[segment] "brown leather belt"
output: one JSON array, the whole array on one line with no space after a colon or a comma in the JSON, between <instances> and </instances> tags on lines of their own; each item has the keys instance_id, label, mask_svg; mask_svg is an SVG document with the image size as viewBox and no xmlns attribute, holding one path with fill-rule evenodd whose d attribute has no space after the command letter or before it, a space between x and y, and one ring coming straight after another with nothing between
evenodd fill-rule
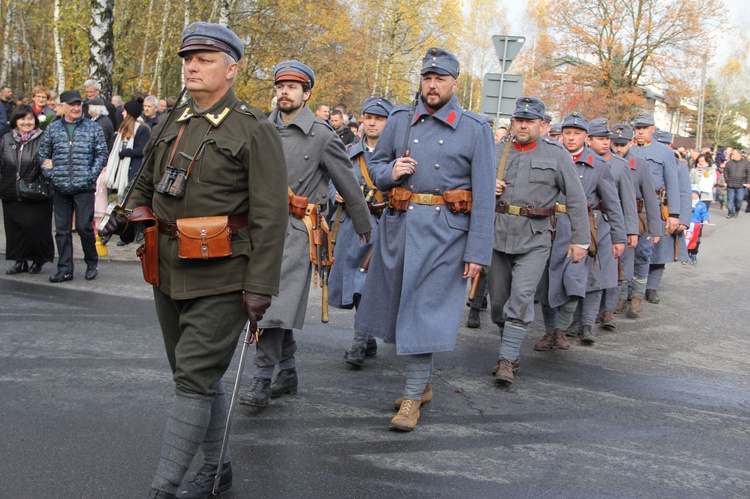
<instances>
[{"instance_id":1,"label":"brown leather belt","mask_svg":"<svg viewBox=\"0 0 750 499\"><path fill-rule=\"evenodd\" d=\"M642 213L643 211L643 199L636 199L637 214L638 213Z\"/></svg>"},{"instance_id":2,"label":"brown leather belt","mask_svg":"<svg viewBox=\"0 0 750 499\"><path fill-rule=\"evenodd\" d=\"M246 214L238 215L228 217L228 224L231 235L236 235L240 229L248 225L248 218ZM176 239L177 237L177 225L175 220L167 221L159 220L157 226L160 233L167 235L171 238Z\"/></svg>"},{"instance_id":3,"label":"brown leather belt","mask_svg":"<svg viewBox=\"0 0 750 499\"><path fill-rule=\"evenodd\" d=\"M504 203L500 203L495 206L495 212L531 218L536 218L549 217L554 213L554 209L542 208L536 208L530 205L526 206L521 206L509 205Z\"/></svg>"},{"instance_id":4,"label":"brown leather belt","mask_svg":"<svg viewBox=\"0 0 750 499\"><path fill-rule=\"evenodd\" d=\"M422 205L444 205L445 201L444 197L440 195L430 194L412 193L410 197L410 202Z\"/></svg>"}]
</instances>

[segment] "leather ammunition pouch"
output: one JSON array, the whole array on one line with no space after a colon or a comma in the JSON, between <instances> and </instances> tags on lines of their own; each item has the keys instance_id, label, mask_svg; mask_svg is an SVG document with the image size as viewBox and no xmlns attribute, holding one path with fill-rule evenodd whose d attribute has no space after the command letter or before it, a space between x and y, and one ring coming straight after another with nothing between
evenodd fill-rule
<instances>
[{"instance_id":1,"label":"leather ammunition pouch","mask_svg":"<svg viewBox=\"0 0 750 499\"><path fill-rule=\"evenodd\" d=\"M232 254L231 243L231 230L229 226L229 217L225 216L185 218L176 219L178 248L178 257L185 259L201 259L205 260L229 256Z\"/></svg>"},{"instance_id":2,"label":"leather ammunition pouch","mask_svg":"<svg viewBox=\"0 0 750 499\"><path fill-rule=\"evenodd\" d=\"M452 211L458 213L470 213L472 208L472 191L458 189L456 190L452 190L444 191L443 196L448 207Z\"/></svg>"},{"instance_id":3,"label":"leather ammunition pouch","mask_svg":"<svg viewBox=\"0 0 750 499\"><path fill-rule=\"evenodd\" d=\"M302 196L294 194L290 187L288 190L288 201L289 213L295 217L299 219L304 219L305 215L308 204L308 199L306 196Z\"/></svg>"},{"instance_id":4,"label":"leather ammunition pouch","mask_svg":"<svg viewBox=\"0 0 750 499\"><path fill-rule=\"evenodd\" d=\"M388 206L388 203L384 201L385 202L378 202L372 203L368 205L369 212L373 215L377 217L380 217L385 208Z\"/></svg>"},{"instance_id":5,"label":"leather ammunition pouch","mask_svg":"<svg viewBox=\"0 0 750 499\"><path fill-rule=\"evenodd\" d=\"M592 258L596 256L598 251L598 230L596 217L593 209L589 205L588 210L589 224L591 241L588 249L588 253Z\"/></svg>"},{"instance_id":6,"label":"leather ammunition pouch","mask_svg":"<svg viewBox=\"0 0 750 499\"><path fill-rule=\"evenodd\" d=\"M389 190L387 194L388 200L388 206L399 211L406 211L408 207L412 193L412 192L403 188L399 187L394 187Z\"/></svg>"},{"instance_id":7,"label":"leather ammunition pouch","mask_svg":"<svg viewBox=\"0 0 750 499\"><path fill-rule=\"evenodd\" d=\"M136 249L136 254L139 258L141 262L143 276L145 281L150 284L157 287L160 285L159 270L158 239L157 227L158 220L149 207L143 206L134 208L129 217L129 222L143 222L144 227L143 231L144 239L144 243Z\"/></svg>"},{"instance_id":8,"label":"leather ammunition pouch","mask_svg":"<svg viewBox=\"0 0 750 499\"><path fill-rule=\"evenodd\" d=\"M637 217L638 215L639 227L639 237L640 237L645 234L648 230L648 225L645 213L641 212L638 212Z\"/></svg>"}]
</instances>

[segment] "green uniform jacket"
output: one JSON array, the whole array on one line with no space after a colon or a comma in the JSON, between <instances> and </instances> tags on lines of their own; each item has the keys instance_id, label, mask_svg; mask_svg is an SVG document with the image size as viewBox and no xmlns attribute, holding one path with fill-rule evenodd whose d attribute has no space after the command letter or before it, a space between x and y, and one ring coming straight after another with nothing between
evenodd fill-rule
<instances>
[{"instance_id":1,"label":"green uniform jacket","mask_svg":"<svg viewBox=\"0 0 750 499\"><path fill-rule=\"evenodd\" d=\"M288 219L287 168L278 132L260 111L239 101L231 88L213 107L201 114L194 109L192 99L177 109L169 123L163 118L156 127L144 151L146 156L155 148L153 156L143 167L143 172L126 207L149 206L160 220L174 220L180 218L247 214L249 224L232 237L232 256L206 260L178 258L178 241L159 233L160 290L176 300L193 298L243 290L270 295L278 295L282 256ZM186 193L181 199L154 191L163 175L182 124L186 125L170 163L176 168L188 168L192 157L198 155L187 184ZM155 141L161 127L166 127L159 140Z\"/></svg>"}]
</instances>

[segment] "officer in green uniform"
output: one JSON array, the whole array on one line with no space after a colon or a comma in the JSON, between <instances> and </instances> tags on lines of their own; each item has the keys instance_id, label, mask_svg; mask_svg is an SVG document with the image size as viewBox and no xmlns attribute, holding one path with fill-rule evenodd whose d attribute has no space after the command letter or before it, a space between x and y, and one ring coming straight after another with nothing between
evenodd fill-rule
<instances>
[{"instance_id":1,"label":"officer in green uniform","mask_svg":"<svg viewBox=\"0 0 750 499\"><path fill-rule=\"evenodd\" d=\"M241 40L225 26L197 21L184 30L179 54L184 60L183 72L190 97L172 116L159 122L146 149L146 155L153 151L125 209L148 205L158 219L159 285L154 287L155 304L176 389L176 396L166 427L161 457L149 498L205 498L211 494L227 417L227 405L221 380L231 361L244 324L248 318L253 329L279 290L280 268L287 222L287 180L286 163L278 133L261 112L237 99L232 87L244 49ZM227 215L231 232L231 255L218 258L210 258L185 259L178 256L181 234L175 227L178 219ZM169 166L189 172L182 198L161 182ZM204 452L204 466L192 481L182 484L186 472L199 448ZM232 471L227 452L219 492L231 490ZM125 221L120 217L103 232L119 232ZM165 129L157 141L161 126Z\"/></svg>"}]
</instances>

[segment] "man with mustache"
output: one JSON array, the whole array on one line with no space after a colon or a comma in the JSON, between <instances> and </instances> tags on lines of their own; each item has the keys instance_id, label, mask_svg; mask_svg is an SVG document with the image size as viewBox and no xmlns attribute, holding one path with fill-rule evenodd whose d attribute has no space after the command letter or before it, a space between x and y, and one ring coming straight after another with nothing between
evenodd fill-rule
<instances>
[{"instance_id":1,"label":"man with mustache","mask_svg":"<svg viewBox=\"0 0 750 499\"><path fill-rule=\"evenodd\" d=\"M277 106L269 117L279 133L287 162L289 188L294 195L307 198L307 203L327 207L330 199L329 178L346 204L354 229L361 243L369 241L371 225L368 207L343 144L327 123L316 117L307 105L315 83L315 75L311 68L295 59L278 63L274 72ZM296 344L292 329L302 329L306 313L313 267L309 258L310 246L306 224L290 212L283 255L279 296L273 302L258 325L263 331L258 340L253 384L240 400L241 404L256 407L266 407L270 398L277 398L287 394L296 394L298 383L295 354ZM272 384L271 380L278 365L278 372Z\"/></svg>"}]
</instances>

